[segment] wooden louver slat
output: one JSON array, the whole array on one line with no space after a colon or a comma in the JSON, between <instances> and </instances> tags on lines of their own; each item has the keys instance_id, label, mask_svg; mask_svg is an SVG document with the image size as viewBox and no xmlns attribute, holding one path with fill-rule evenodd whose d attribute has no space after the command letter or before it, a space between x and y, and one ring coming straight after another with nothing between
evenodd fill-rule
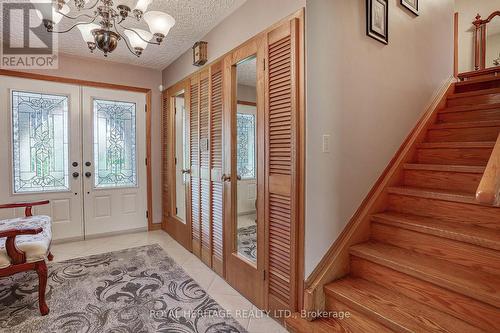
<instances>
[{"instance_id":1,"label":"wooden louver slat","mask_svg":"<svg viewBox=\"0 0 500 333\"><path fill-rule=\"evenodd\" d=\"M191 173L190 177L191 191L191 207L192 229L192 243L193 253L201 258L201 236L200 213L200 187L199 168L200 164L199 149L199 81L194 79L190 86L190 153Z\"/></svg>"},{"instance_id":2,"label":"wooden louver slat","mask_svg":"<svg viewBox=\"0 0 500 333\"><path fill-rule=\"evenodd\" d=\"M268 247L268 284L269 304L271 308L296 310L295 263L296 258L295 251L295 196L294 179L296 172L294 151L296 146L296 114L294 88L294 49L293 21L281 26L269 34L268 54L267 93L267 153L267 180L269 184L266 196L266 202L268 221L267 233Z\"/></svg>"},{"instance_id":3,"label":"wooden louver slat","mask_svg":"<svg viewBox=\"0 0 500 333\"><path fill-rule=\"evenodd\" d=\"M163 211L163 221L167 221L168 215L169 200L168 185L168 163L165 162L168 161L168 142L169 144L168 135L169 134L168 127L168 98L165 93L163 98L162 109L162 160L164 161L162 164L162 204L164 208Z\"/></svg>"},{"instance_id":4,"label":"wooden louver slat","mask_svg":"<svg viewBox=\"0 0 500 333\"><path fill-rule=\"evenodd\" d=\"M211 84L210 129L210 152L211 159L210 163L211 167L211 207L212 229L212 267L218 274L223 275L223 185L221 178L223 163L223 159L222 152L223 148L222 139L223 118L222 81L222 64L212 66L213 71L210 76Z\"/></svg>"},{"instance_id":5,"label":"wooden louver slat","mask_svg":"<svg viewBox=\"0 0 500 333\"><path fill-rule=\"evenodd\" d=\"M208 75L203 75L200 80L200 141L203 146L200 146L200 191L201 204L200 208L201 214L201 259L209 266L211 266L211 231L210 202L210 148L205 145L210 145L210 128L209 89L209 80Z\"/></svg>"}]
</instances>

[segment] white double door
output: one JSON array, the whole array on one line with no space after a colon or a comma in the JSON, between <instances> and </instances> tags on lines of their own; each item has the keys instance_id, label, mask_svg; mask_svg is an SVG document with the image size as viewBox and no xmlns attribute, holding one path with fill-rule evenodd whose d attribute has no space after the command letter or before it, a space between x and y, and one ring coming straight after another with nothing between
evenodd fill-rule
<instances>
[{"instance_id":1,"label":"white double door","mask_svg":"<svg viewBox=\"0 0 500 333\"><path fill-rule=\"evenodd\" d=\"M44 214L53 217L53 239L80 239L87 236L147 228L147 190L146 171L145 94L138 93L0 76L0 203L22 202L41 200L50 200L50 205L35 207L35 214ZM1 210L0 219L24 215L22 210Z\"/></svg>"}]
</instances>

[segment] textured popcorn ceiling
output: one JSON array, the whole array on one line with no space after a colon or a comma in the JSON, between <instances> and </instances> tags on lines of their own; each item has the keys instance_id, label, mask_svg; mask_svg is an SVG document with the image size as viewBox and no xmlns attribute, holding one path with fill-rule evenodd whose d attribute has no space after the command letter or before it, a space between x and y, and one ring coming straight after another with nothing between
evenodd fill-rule
<instances>
[{"instance_id":1,"label":"textured popcorn ceiling","mask_svg":"<svg viewBox=\"0 0 500 333\"><path fill-rule=\"evenodd\" d=\"M129 52L123 40L119 44L118 48L107 57L110 61L126 63L156 69L162 69L166 67L195 43L226 17L243 4L247 0L153 0L147 11L156 10L168 13L175 19L176 23L160 46L149 45L139 59ZM98 59L105 59L101 51L97 50L91 55L78 29L74 28L71 32L59 35L59 52L62 53ZM145 21L137 22L134 17L130 17L122 24L128 27L134 27L149 30ZM63 30L72 26L74 22L64 17L57 27L57 30ZM138 0L114 0L115 6L121 4L127 4L133 9ZM68 15L74 16L79 12L72 6L73 0L69 0L68 4L72 9ZM14 39L22 38L22 32L20 28ZM83 18L78 21L85 21ZM93 0L88 3L93 4Z\"/></svg>"}]
</instances>

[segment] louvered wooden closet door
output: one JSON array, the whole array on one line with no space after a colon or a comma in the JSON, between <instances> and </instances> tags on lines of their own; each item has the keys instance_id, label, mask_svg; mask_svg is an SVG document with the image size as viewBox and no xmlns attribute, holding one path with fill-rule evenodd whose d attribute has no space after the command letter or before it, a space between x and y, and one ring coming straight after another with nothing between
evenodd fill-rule
<instances>
[{"instance_id":1,"label":"louvered wooden closet door","mask_svg":"<svg viewBox=\"0 0 500 333\"><path fill-rule=\"evenodd\" d=\"M201 204L200 208L201 216L201 259L209 266L211 266L211 259L212 255L211 242L210 191L211 191L210 176L210 119L209 96L209 74L207 70L200 73L200 160L200 185L201 193L200 199Z\"/></svg>"},{"instance_id":2,"label":"louvered wooden closet door","mask_svg":"<svg viewBox=\"0 0 500 333\"><path fill-rule=\"evenodd\" d=\"M200 144L199 139L200 99L199 77L196 76L191 79L190 86L190 125L190 153L191 173L190 177L191 191L191 208L192 230L192 252L199 257L201 257L201 223L200 214L201 210L200 195Z\"/></svg>"},{"instance_id":3,"label":"louvered wooden closet door","mask_svg":"<svg viewBox=\"0 0 500 333\"><path fill-rule=\"evenodd\" d=\"M296 226L297 184L297 159L296 150L298 145L297 138L297 48L298 20L294 19L268 33L267 76L266 88L267 94L267 112L266 116L267 176L266 211L268 218L268 224L266 232L268 251L268 278L267 283L270 309L288 309L295 310L297 301L296 296L296 247L297 241Z\"/></svg>"},{"instance_id":4,"label":"louvered wooden closet door","mask_svg":"<svg viewBox=\"0 0 500 333\"><path fill-rule=\"evenodd\" d=\"M162 221L167 221L169 214L169 208L170 204L169 202L168 181L169 183L168 176L169 178L168 169L169 171L167 160L168 162L168 152L169 136L168 125L169 127L168 107L169 101L168 96L165 91L163 95L162 106L162 162L163 160L162 167L162 208L163 206L162 215Z\"/></svg>"},{"instance_id":5,"label":"louvered wooden closet door","mask_svg":"<svg viewBox=\"0 0 500 333\"><path fill-rule=\"evenodd\" d=\"M210 163L211 167L211 207L212 229L212 266L215 272L223 277L223 184L222 179L223 161L223 157L222 153L223 149L223 138L222 134L223 124L223 81L222 62L211 65L210 74L210 145L211 159Z\"/></svg>"}]
</instances>

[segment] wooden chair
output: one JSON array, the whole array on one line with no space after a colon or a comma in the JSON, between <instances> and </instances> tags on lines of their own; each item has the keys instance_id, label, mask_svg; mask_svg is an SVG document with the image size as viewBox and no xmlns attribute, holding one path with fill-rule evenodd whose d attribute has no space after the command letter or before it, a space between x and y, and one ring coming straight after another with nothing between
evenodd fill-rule
<instances>
[{"instance_id":1,"label":"wooden chair","mask_svg":"<svg viewBox=\"0 0 500 333\"><path fill-rule=\"evenodd\" d=\"M49 201L38 201L40 202L5 204L0 206L0 209L25 207L25 217L5 220L0 221L0 278L12 275L21 272L33 270L37 271L39 282L38 290L39 296L39 307L41 315L46 315L50 312L45 300L45 293L47 281L47 270L46 259L51 260L54 258L50 252L50 246L52 237L51 230L51 218L47 216L32 216L32 206L44 205L49 203Z\"/></svg>"}]
</instances>

